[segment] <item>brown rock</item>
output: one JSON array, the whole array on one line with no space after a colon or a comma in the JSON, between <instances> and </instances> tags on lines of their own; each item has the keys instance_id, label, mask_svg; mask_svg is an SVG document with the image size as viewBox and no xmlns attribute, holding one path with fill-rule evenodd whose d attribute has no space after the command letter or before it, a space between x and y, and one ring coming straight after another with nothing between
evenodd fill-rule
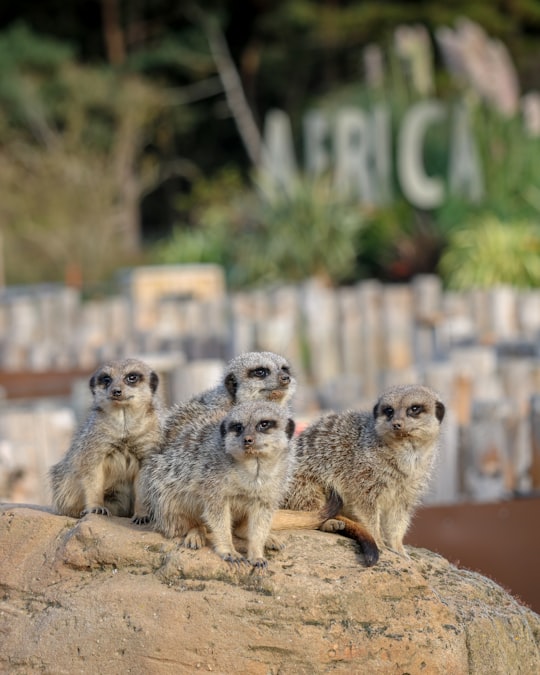
<instances>
[{"instance_id":1,"label":"brown rock","mask_svg":"<svg viewBox=\"0 0 540 675\"><path fill-rule=\"evenodd\" d=\"M321 532L292 532L285 534L287 549L272 556L268 573L259 576L231 568L208 549L189 551L149 530L131 525L130 520L92 515L79 521L27 506L3 505L0 509L0 673L106 673L168 674L199 672L271 674L334 673L480 673L540 673L540 617L522 605L493 582L475 573L458 569L439 556L424 550L410 548L411 561L385 551L378 566L365 569L352 541Z\"/></svg>"}]
</instances>

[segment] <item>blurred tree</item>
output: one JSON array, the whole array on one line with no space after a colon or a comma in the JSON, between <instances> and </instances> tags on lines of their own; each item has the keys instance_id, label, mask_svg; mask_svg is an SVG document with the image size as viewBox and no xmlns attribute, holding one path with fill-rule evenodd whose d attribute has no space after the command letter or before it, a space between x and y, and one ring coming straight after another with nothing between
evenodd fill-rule
<instances>
[{"instance_id":1,"label":"blurred tree","mask_svg":"<svg viewBox=\"0 0 540 675\"><path fill-rule=\"evenodd\" d=\"M39 38L22 26L16 26L0 38L0 173L3 195L0 205L0 222L5 235L7 279L43 278L48 279L61 277L67 265L79 267L85 280L96 280L121 260L133 259L140 251L139 200L158 178L158 165L146 147L165 123L164 114L170 103L165 92L138 78L73 63L70 50L64 46Z\"/></svg>"}]
</instances>

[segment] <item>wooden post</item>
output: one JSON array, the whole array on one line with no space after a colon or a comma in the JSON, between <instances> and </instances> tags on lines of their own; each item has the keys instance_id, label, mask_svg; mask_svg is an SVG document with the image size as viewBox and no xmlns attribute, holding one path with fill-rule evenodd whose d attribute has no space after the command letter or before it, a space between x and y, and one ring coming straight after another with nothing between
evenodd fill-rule
<instances>
[{"instance_id":1,"label":"wooden post","mask_svg":"<svg viewBox=\"0 0 540 675\"><path fill-rule=\"evenodd\" d=\"M280 354L289 359L294 368L301 368L302 363L299 311L299 294L296 286L284 286L268 292L260 299L261 308L260 317L257 323L256 340L259 349Z\"/></svg>"},{"instance_id":2,"label":"wooden post","mask_svg":"<svg viewBox=\"0 0 540 675\"><path fill-rule=\"evenodd\" d=\"M471 425L469 432L469 447L466 448L464 473L467 496L475 501L491 501L508 497L513 488L513 472L509 456L507 430L505 422L508 412L508 404L502 400L476 400L473 405Z\"/></svg>"},{"instance_id":3,"label":"wooden post","mask_svg":"<svg viewBox=\"0 0 540 675\"><path fill-rule=\"evenodd\" d=\"M437 357L438 347L436 340L436 328L442 317L442 283L440 277L433 275L419 275L412 281L413 303L413 309L416 322L416 331L415 352L417 360L422 366Z\"/></svg>"},{"instance_id":4,"label":"wooden post","mask_svg":"<svg viewBox=\"0 0 540 675\"><path fill-rule=\"evenodd\" d=\"M381 380L381 369L384 352L382 342L383 327L382 329L380 306L383 286L379 282L372 280L360 282L357 286L360 305L360 314L362 318L362 336L360 342L362 361L362 373L365 396L375 400L378 396Z\"/></svg>"},{"instance_id":5,"label":"wooden post","mask_svg":"<svg viewBox=\"0 0 540 675\"><path fill-rule=\"evenodd\" d=\"M358 290L356 287L346 287L337 290L337 297L338 301L341 330L339 334L343 363L343 372L349 375L353 375L358 378L362 378L363 362L362 356L363 350L363 326L364 318L362 315Z\"/></svg>"},{"instance_id":6,"label":"wooden post","mask_svg":"<svg viewBox=\"0 0 540 675\"><path fill-rule=\"evenodd\" d=\"M171 372L171 388L173 403L177 403L188 400L189 398L217 385L221 382L223 374L224 362L217 359L201 359L188 362L179 366Z\"/></svg>"},{"instance_id":7,"label":"wooden post","mask_svg":"<svg viewBox=\"0 0 540 675\"><path fill-rule=\"evenodd\" d=\"M391 371L397 371L409 369L413 364L413 321L412 312L413 308L412 299L412 292L408 286L400 284L401 285L388 285L383 289L382 298L382 317L384 352L383 361L385 369Z\"/></svg>"},{"instance_id":8,"label":"wooden post","mask_svg":"<svg viewBox=\"0 0 540 675\"><path fill-rule=\"evenodd\" d=\"M335 297L335 293L314 279L303 284L301 298L304 323L306 331L306 342L309 353L309 373L316 386L327 382L341 373L341 359L338 334L340 327L338 323L337 303Z\"/></svg>"}]
</instances>

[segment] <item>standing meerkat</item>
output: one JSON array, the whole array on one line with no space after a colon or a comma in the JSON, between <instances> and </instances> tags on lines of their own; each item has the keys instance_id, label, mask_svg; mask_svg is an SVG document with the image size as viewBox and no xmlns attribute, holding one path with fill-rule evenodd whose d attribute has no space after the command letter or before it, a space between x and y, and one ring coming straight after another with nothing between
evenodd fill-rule
<instances>
[{"instance_id":1,"label":"standing meerkat","mask_svg":"<svg viewBox=\"0 0 540 675\"><path fill-rule=\"evenodd\" d=\"M186 427L183 434L178 436L178 451L156 455L149 460L142 477L155 528L168 538L179 537L187 547L198 548L205 543L205 529L210 529L214 551L227 562L238 563L245 561L258 568L267 567L264 548L270 532L272 517L284 495L293 472L294 456L290 448L290 440L294 431L294 423L285 408L276 403L255 400L236 404L224 418L222 413L213 413L205 423L199 421ZM234 549L232 533L237 525L241 536L247 539L247 559Z\"/></svg>"},{"instance_id":2,"label":"standing meerkat","mask_svg":"<svg viewBox=\"0 0 540 675\"><path fill-rule=\"evenodd\" d=\"M327 531L339 531L360 541L368 566L377 563L380 549L385 545L402 555L406 555L403 545L403 540L413 512L428 482L436 454L445 407L436 393L426 386L414 385L400 385L388 389L380 397L371 413L350 411L327 414L311 425L298 436L295 443L298 466L294 481L285 501L285 507L296 510L320 508L332 489L344 501L339 516L326 522L321 528Z\"/></svg>"},{"instance_id":3,"label":"standing meerkat","mask_svg":"<svg viewBox=\"0 0 540 675\"><path fill-rule=\"evenodd\" d=\"M93 398L93 404L87 419L75 436L69 449L62 459L49 470L52 491L53 505L58 513L78 518L89 513L96 513L104 515L129 516L141 514L141 504L136 485L140 467L152 454L159 452L163 430L163 417L161 403L157 395L158 375L145 363L136 359L129 358L105 363L91 375L89 383Z\"/></svg>"}]
</instances>

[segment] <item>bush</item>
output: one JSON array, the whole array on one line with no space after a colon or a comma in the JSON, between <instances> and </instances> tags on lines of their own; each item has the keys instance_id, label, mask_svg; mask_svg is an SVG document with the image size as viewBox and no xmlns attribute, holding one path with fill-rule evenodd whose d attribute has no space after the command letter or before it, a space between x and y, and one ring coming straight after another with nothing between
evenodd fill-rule
<instances>
[{"instance_id":1,"label":"bush","mask_svg":"<svg viewBox=\"0 0 540 675\"><path fill-rule=\"evenodd\" d=\"M363 223L363 217L359 205L345 202L337 195L329 180L299 180L287 190L277 189L262 181L258 183L256 191L240 187L242 182L232 179L230 172L225 172L215 181L214 190L208 181L194 190L200 201L193 209L193 223L177 226L171 239L158 244L153 248L152 257L158 262L214 262L224 265L230 283L234 286L266 284L281 281L294 281L317 275L337 284L355 273L357 242ZM229 190L222 189L224 184L229 186Z\"/></svg>"},{"instance_id":2,"label":"bush","mask_svg":"<svg viewBox=\"0 0 540 675\"><path fill-rule=\"evenodd\" d=\"M449 287L459 289L478 287L487 287L499 284L507 284L520 287L540 286L540 225L528 221L504 222L492 216L486 216L452 233L439 265L440 272Z\"/></svg>"}]
</instances>

